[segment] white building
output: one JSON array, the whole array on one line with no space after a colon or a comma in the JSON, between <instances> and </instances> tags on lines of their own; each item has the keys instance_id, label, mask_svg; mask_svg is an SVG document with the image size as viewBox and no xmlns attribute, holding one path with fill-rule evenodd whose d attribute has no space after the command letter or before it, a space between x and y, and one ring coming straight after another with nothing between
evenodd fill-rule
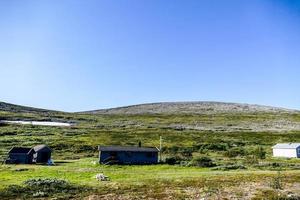
<instances>
[{"instance_id":1,"label":"white building","mask_svg":"<svg viewBox=\"0 0 300 200\"><path fill-rule=\"evenodd\" d=\"M276 157L296 158L300 158L300 143L279 143L272 147L273 151L273 156Z\"/></svg>"}]
</instances>

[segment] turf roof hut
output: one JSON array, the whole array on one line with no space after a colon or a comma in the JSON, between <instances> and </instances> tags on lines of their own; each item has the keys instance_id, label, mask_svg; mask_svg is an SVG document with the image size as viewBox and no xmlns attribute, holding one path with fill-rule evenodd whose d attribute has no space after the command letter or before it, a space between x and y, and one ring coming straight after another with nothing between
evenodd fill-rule
<instances>
[{"instance_id":1,"label":"turf roof hut","mask_svg":"<svg viewBox=\"0 0 300 200\"><path fill-rule=\"evenodd\" d=\"M98 147L99 153L99 162L103 164L154 164L158 163L158 152L159 152L158 148L154 147L138 147L118 146L100 146Z\"/></svg>"},{"instance_id":2,"label":"turf roof hut","mask_svg":"<svg viewBox=\"0 0 300 200\"><path fill-rule=\"evenodd\" d=\"M33 162L33 158L34 150L31 148L17 147L13 147L8 153L8 159L6 161L7 164L31 164Z\"/></svg>"},{"instance_id":3,"label":"turf roof hut","mask_svg":"<svg viewBox=\"0 0 300 200\"><path fill-rule=\"evenodd\" d=\"M51 159L51 155L52 151L48 146L44 145L38 145L34 147L33 148L34 152L33 157L33 162L38 163L46 163Z\"/></svg>"}]
</instances>

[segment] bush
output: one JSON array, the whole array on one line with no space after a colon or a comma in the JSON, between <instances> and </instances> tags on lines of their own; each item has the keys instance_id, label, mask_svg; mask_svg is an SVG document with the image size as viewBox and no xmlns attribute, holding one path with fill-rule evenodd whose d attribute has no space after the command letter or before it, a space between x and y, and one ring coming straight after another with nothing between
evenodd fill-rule
<instances>
[{"instance_id":1,"label":"bush","mask_svg":"<svg viewBox=\"0 0 300 200\"><path fill-rule=\"evenodd\" d=\"M204 143L202 144L196 145L195 144L194 149L197 150L202 153L209 151L207 150L218 151L225 151L229 148L229 144L225 143Z\"/></svg>"},{"instance_id":2,"label":"bush","mask_svg":"<svg viewBox=\"0 0 300 200\"><path fill-rule=\"evenodd\" d=\"M274 189L278 190L282 190L283 188L283 177L280 172L281 171L278 171L276 176L272 178L274 179L271 180L270 186Z\"/></svg>"},{"instance_id":3,"label":"bush","mask_svg":"<svg viewBox=\"0 0 300 200\"><path fill-rule=\"evenodd\" d=\"M228 150L225 152L225 156L230 157L234 157L241 156L245 155L245 150L243 148L237 147L233 147L235 148L232 148Z\"/></svg>"},{"instance_id":4,"label":"bush","mask_svg":"<svg viewBox=\"0 0 300 200\"><path fill-rule=\"evenodd\" d=\"M9 185L6 189L2 190L0 190L0 199L4 197L16 197L24 193L25 191L26 193L26 189L24 187L17 185Z\"/></svg>"},{"instance_id":5,"label":"bush","mask_svg":"<svg viewBox=\"0 0 300 200\"><path fill-rule=\"evenodd\" d=\"M266 152L263 147L258 147L254 149L252 153L252 154L258 158L259 159L265 159L266 157Z\"/></svg>"},{"instance_id":6,"label":"bush","mask_svg":"<svg viewBox=\"0 0 300 200\"><path fill-rule=\"evenodd\" d=\"M252 165L258 164L259 162L258 158L256 156L252 155L248 155L247 157L246 155L245 162L246 163Z\"/></svg>"},{"instance_id":7,"label":"bush","mask_svg":"<svg viewBox=\"0 0 300 200\"><path fill-rule=\"evenodd\" d=\"M175 155L179 153L184 157L191 157L193 152L194 152L194 149L191 147L185 147L171 146L173 147L165 148L164 147L163 152L170 154Z\"/></svg>"},{"instance_id":8,"label":"bush","mask_svg":"<svg viewBox=\"0 0 300 200\"><path fill-rule=\"evenodd\" d=\"M39 188L49 187L54 188L69 187L69 183L67 181L63 180L48 178L44 179L29 179L24 182L25 185L32 188Z\"/></svg>"},{"instance_id":9,"label":"bush","mask_svg":"<svg viewBox=\"0 0 300 200\"><path fill-rule=\"evenodd\" d=\"M189 166L207 167L212 167L216 166L213 162L211 158L204 156L200 156L202 157L197 157L192 159L189 164Z\"/></svg>"},{"instance_id":10,"label":"bush","mask_svg":"<svg viewBox=\"0 0 300 200\"><path fill-rule=\"evenodd\" d=\"M230 170L236 170L241 169L245 169L247 168L243 165L237 164L232 164L228 165L220 166L213 169L216 170L225 170L223 171Z\"/></svg>"},{"instance_id":11,"label":"bush","mask_svg":"<svg viewBox=\"0 0 300 200\"><path fill-rule=\"evenodd\" d=\"M173 157L168 157L165 159L165 163L171 165L180 164L180 163L183 159L181 157L177 156L171 156Z\"/></svg>"},{"instance_id":12,"label":"bush","mask_svg":"<svg viewBox=\"0 0 300 200\"><path fill-rule=\"evenodd\" d=\"M16 197L21 197L26 199L30 199L36 197L48 197L56 195L62 196L66 198L70 198L78 193L80 193L84 191L83 189L75 186L71 184L64 180L55 179L49 178L45 178L47 179L32 179L26 180L23 184L23 186L16 185L12 185L0 191L0 199L7 197L16 199Z\"/></svg>"}]
</instances>

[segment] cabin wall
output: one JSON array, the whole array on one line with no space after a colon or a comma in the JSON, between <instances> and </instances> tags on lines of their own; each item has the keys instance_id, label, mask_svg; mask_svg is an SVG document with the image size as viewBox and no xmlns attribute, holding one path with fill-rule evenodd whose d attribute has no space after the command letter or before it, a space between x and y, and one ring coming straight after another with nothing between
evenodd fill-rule
<instances>
[{"instance_id":1,"label":"cabin wall","mask_svg":"<svg viewBox=\"0 0 300 200\"><path fill-rule=\"evenodd\" d=\"M51 152L47 151L38 151L40 152L36 152L33 156L33 161L37 163L47 163L48 161L51 157Z\"/></svg>"},{"instance_id":2,"label":"cabin wall","mask_svg":"<svg viewBox=\"0 0 300 200\"><path fill-rule=\"evenodd\" d=\"M33 160L32 154L28 154L16 153L11 153L10 155L9 153L9 157L11 160L15 160L16 164L31 164L32 162L32 158Z\"/></svg>"},{"instance_id":3,"label":"cabin wall","mask_svg":"<svg viewBox=\"0 0 300 200\"><path fill-rule=\"evenodd\" d=\"M273 156L276 157L282 157L293 158L297 158L298 154L297 156L297 150L295 149L273 149Z\"/></svg>"},{"instance_id":4,"label":"cabin wall","mask_svg":"<svg viewBox=\"0 0 300 200\"><path fill-rule=\"evenodd\" d=\"M114 159L123 164L154 164L158 162L158 153L156 152L100 152L100 163L104 163L106 162L113 157L115 157L116 158Z\"/></svg>"}]
</instances>

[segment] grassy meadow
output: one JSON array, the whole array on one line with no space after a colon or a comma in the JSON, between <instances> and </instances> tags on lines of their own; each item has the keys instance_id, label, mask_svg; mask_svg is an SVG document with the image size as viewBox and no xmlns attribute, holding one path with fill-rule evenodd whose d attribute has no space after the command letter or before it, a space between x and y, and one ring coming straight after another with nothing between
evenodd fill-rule
<instances>
[{"instance_id":1,"label":"grassy meadow","mask_svg":"<svg viewBox=\"0 0 300 200\"><path fill-rule=\"evenodd\" d=\"M143 115L99 115L55 112L30 113L1 111L0 119L11 120L30 120L71 122L77 125L70 127L52 127L25 125L0 125L0 160L5 160L7 152L12 146L25 146L29 147L39 144L46 144L52 148L55 166L29 165L0 165L0 199L49 199L53 198L66 199L170 199L278 199L278 195L284 199L291 199L300 198L300 161L296 159L284 159L272 157L271 147L278 142L293 142L300 141L300 131L294 130L270 131L255 131L242 127L232 130L231 126L237 126L241 124L261 124L265 122L281 120L296 123L300 122L300 114L278 113L262 113L232 114L228 113L209 115L180 114L176 115L159 114ZM142 166L104 166L97 163L97 145L137 145L140 140L143 146L159 146L159 136L163 138L162 158L164 162L158 165ZM54 190L52 186L51 190L27 192L26 180L44 178L64 180L71 184L61 189ZM196 124L210 125L217 128L213 130L206 130L191 128ZM110 181L100 182L95 179L97 173L103 173L109 177Z\"/></svg>"}]
</instances>

